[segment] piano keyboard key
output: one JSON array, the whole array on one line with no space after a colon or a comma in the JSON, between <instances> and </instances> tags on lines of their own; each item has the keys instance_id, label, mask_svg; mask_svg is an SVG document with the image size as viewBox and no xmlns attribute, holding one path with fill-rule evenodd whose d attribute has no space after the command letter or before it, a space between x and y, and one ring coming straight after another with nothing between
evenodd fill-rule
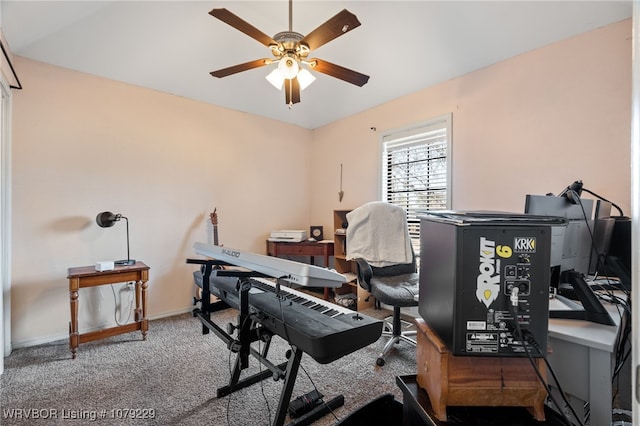
<instances>
[{"instance_id":1,"label":"piano keyboard key","mask_svg":"<svg viewBox=\"0 0 640 426\"><path fill-rule=\"evenodd\" d=\"M280 289L281 294L284 293L284 297L291 301L329 316L331 317L335 317L339 315L353 313L353 311L349 309L332 303L292 288L281 286ZM275 283L267 279L253 278L251 280L253 287L268 292L275 293Z\"/></svg>"}]
</instances>

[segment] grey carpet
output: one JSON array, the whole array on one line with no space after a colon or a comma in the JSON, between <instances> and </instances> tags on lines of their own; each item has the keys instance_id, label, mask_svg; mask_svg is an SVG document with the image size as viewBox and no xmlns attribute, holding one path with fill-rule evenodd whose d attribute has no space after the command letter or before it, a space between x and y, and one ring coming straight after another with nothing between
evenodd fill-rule
<instances>
[{"instance_id":1,"label":"grey carpet","mask_svg":"<svg viewBox=\"0 0 640 426\"><path fill-rule=\"evenodd\" d=\"M0 380L0 405L2 409L1 425L48 424L91 423L91 416L96 415L101 424L218 425L268 425L272 423L283 382L269 379L220 399L216 399L216 389L228 383L235 356L231 356L223 342L215 334L202 335L200 321L188 314L152 321L147 341L142 341L138 332L80 345L77 359L71 359L67 340L16 350L5 361L5 371ZM293 394L294 398L313 389L312 381L327 401L341 393L345 398L345 405L319 420L313 425L332 425L359 407L385 393L391 393L401 402L402 395L395 382L395 376L416 373L416 349L402 343L382 368L375 366L375 360L387 338L382 338L371 345L329 364L321 365L304 354ZM275 337L270 352L270 359L277 363L285 361L284 354L289 347L283 340ZM222 325L234 320L237 312L229 310L214 314L216 321ZM118 419L112 417L128 413L144 415L145 410L153 410L154 419ZM250 358L251 367L242 377L259 370L257 360ZM27 414L50 417L45 420L25 420ZM369 310L367 314L379 317L388 312ZM20 419L8 417L22 414ZM70 420L74 415L82 420Z\"/></svg>"}]
</instances>

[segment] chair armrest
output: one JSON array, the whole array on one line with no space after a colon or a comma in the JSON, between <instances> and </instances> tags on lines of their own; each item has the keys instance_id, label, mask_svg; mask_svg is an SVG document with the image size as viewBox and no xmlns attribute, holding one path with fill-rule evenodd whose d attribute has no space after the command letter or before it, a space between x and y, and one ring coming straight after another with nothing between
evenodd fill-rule
<instances>
[{"instance_id":1,"label":"chair armrest","mask_svg":"<svg viewBox=\"0 0 640 426\"><path fill-rule=\"evenodd\" d=\"M366 290L370 292L371 290L371 285L370 281L373 274L372 269L368 262L364 259L360 258L356 258L355 261L357 266L358 278L358 282L361 287Z\"/></svg>"}]
</instances>

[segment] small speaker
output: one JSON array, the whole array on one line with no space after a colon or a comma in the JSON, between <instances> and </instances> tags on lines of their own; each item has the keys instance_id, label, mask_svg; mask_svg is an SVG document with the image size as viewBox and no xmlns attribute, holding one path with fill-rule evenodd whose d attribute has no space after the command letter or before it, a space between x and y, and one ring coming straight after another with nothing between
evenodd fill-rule
<instances>
[{"instance_id":1,"label":"small speaker","mask_svg":"<svg viewBox=\"0 0 640 426\"><path fill-rule=\"evenodd\" d=\"M316 241L320 241L323 240L323 226L310 226L310 237L316 240Z\"/></svg>"}]
</instances>

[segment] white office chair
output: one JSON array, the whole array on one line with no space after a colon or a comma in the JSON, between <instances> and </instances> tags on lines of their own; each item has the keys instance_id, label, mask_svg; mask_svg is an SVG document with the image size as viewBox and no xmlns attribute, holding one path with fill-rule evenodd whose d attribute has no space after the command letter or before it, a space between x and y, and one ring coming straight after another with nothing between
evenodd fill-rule
<instances>
[{"instance_id":1,"label":"white office chair","mask_svg":"<svg viewBox=\"0 0 640 426\"><path fill-rule=\"evenodd\" d=\"M376 361L377 366L383 366L387 355L399 342L406 342L415 347L415 324L401 319L401 307L418 306L419 283L415 256L408 231L405 209L389 203L381 202L372 202L355 209L347 215L347 259L356 261L359 285L368 291L375 297L377 303L393 306L393 315L386 319L382 335L390 337Z\"/></svg>"}]
</instances>

